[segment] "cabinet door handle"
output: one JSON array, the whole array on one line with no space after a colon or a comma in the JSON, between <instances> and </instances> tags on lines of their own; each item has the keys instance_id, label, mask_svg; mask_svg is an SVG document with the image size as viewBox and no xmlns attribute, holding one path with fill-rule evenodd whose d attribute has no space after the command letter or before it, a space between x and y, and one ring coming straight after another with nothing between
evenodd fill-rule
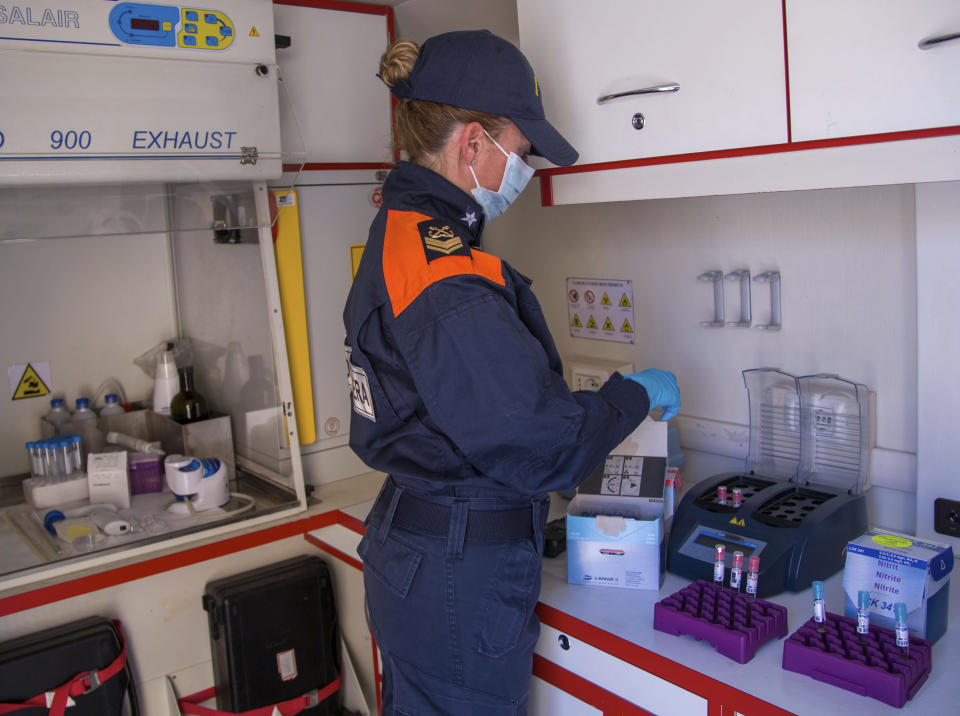
<instances>
[{"instance_id":1,"label":"cabinet door handle","mask_svg":"<svg viewBox=\"0 0 960 716\"><path fill-rule=\"evenodd\" d=\"M919 49L925 50L930 49L940 44L954 40L960 39L960 32L937 36L935 36L923 39L918 44Z\"/></svg>"},{"instance_id":2,"label":"cabinet door handle","mask_svg":"<svg viewBox=\"0 0 960 716\"><path fill-rule=\"evenodd\" d=\"M664 93L671 93L679 91L680 88L679 83L672 83L648 87L635 90L606 95L602 96L597 99L597 104L602 104L610 100L628 96L647 94Z\"/></svg>"}]
</instances>

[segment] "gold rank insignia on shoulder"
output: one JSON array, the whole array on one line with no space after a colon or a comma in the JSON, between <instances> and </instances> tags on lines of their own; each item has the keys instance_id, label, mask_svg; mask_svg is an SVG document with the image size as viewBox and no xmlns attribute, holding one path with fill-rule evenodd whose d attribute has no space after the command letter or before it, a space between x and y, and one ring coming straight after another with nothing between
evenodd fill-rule
<instances>
[{"instance_id":1,"label":"gold rank insignia on shoulder","mask_svg":"<svg viewBox=\"0 0 960 716\"><path fill-rule=\"evenodd\" d=\"M461 237L454 232L451 224L436 220L428 220L417 224L421 237L427 261L429 262L441 257L453 255L463 255L470 256L470 250Z\"/></svg>"}]
</instances>

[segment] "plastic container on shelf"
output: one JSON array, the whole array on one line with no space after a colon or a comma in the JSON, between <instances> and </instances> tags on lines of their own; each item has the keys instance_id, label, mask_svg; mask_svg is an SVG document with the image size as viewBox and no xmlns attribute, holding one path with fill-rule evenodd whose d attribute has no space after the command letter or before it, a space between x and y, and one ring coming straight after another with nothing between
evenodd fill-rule
<instances>
[{"instance_id":1,"label":"plastic container on shelf","mask_svg":"<svg viewBox=\"0 0 960 716\"><path fill-rule=\"evenodd\" d=\"M153 399L153 411L165 415L170 415L170 402L180 389L180 383L178 375L177 366L174 356L172 343L168 343L166 350L158 354Z\"/></svg>"},{"instance_id":2,"label":"plastic container on shelf","mask_svg":"<svg viewBox=\"0 0 960 716\"><path fill-rule=\"evenodd\" d=\"M51 408L45 417L46 421L54 425L58 425L71 420L71 413L67 408L63 399L59 398L55 398L51 400Z\"/></svg>"},{"instance_id":3,"label":"plastic container on shelf","mask_svg":"<svg viewBox=\"0 0 960 716\"><path fill-rule=\"evenodd\" d=\"M122 414L126 412L119 402L118 396L112 393L106 395L104 399L105 404L100 413L101 417L112 415Z\"/></svg>"},{"instance_id":4,"label":"plastic container on shelf","mask_svg":"<svg viewBox=\"0 0 960 716\"><path fill-rule=\"evenodd\" d=\"M90 407L89 399L85 398L78 398L76 401L76 410L73 416L72 420L76 421L96 419L97 415Z\"/></svg>"}]
</instances>

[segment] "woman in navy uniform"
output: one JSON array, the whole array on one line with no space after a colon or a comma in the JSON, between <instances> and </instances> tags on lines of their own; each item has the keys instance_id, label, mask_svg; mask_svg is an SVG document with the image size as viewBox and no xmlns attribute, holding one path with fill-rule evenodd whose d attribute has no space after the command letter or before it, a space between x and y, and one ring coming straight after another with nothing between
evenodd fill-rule
<instances>
[{"instance_id":1,"label":"woman in navy uniform","mask_svg":"<svg viewBox=\"0 0 960 716\"><path fill-rule=\"evenodd\" d=\"M424 43L396 42L381 58L380 76L397 98L397 141L408 158L391 170L344 313L347 358L352 394L351 446L368 465L389 475L371 511L360 547L369 620L383 658L382 714L525 714L539 623L533 611L539 594L543 535L550 491L573 489L658 405L668 420L681 405L675 378L666 371L650 370L624 377L616 373L600 390L571 392L563 380L561 362L538 303L526 279L504 261L477 249L484 225L508 208L534 172L523 160L532 153L564 166L576 161L577 153L545 119L538 83L530 65L514 45L484 30L437 35Z\"/></svg>"}]
</instances>

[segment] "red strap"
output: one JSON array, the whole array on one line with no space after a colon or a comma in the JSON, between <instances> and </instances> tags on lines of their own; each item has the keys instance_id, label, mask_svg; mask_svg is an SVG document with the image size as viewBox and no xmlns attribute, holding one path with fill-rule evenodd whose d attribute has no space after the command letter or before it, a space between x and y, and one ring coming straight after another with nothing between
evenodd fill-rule
<instances>
[{"instance_id":1,"label":"red strap","mask_svg":"<svg viewBox=\"0 0 960 716\"><path fill-rule=\"evenodd\" d=\"M306 709L317 705L339 690L341 686L341 676L337 678L322 689L298 696L283 702L253 709L236 714L202 706L198 704L215 696L215 688L210 688L192 695L180 698L178 702L182 714L188 714L194 716L271 716L275 707L282 716L293 716Z\"/></svg>"},{"instance_id":2,"label":"red strap","mask_svg":"<svg viewBox=\"0 0 960 716\"><path fill-rule=\"evenodd\" d=\"M63 716L67 706L68 697L77 697L95 689L125 669L126 663L126 645L120 621L112 620L118 634L121 646L120 652L113 662L103 669L81 672L68 681L53 689L53 698L49 708L49 716ZM0 703L0 714L5 714L28 708L47 707L46 691L18 704Z\"/></svg>"}]
</instances>

